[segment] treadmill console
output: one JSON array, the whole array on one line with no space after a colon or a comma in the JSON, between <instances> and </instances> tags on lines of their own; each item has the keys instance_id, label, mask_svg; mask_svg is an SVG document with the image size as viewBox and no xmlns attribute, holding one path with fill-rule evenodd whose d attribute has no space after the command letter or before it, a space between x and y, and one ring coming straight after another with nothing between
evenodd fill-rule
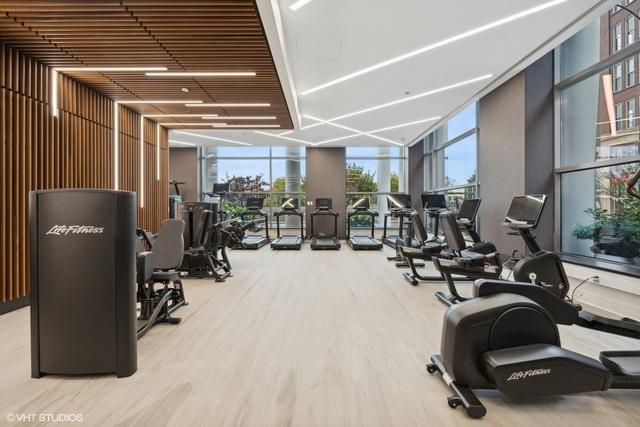
<instances>
[{"instance_id":1,"label":"treadmill console","mask_svg":"<svg viewBox=\"0 0 640 427\"><path fill-rule=\"evenodd\" d=\"M535 229L537 226L541 216L546 200L547 195L525 195L523 196L518 196L513 198L507 215L504 220L503 225L512 228L520 228Z\"/></svg>"},{"instance_id":2,"label":"treadmill console","mask_svg":"<svg viewBox=\"0 0 640 427\"><path fill-rule=\"evenodd\" d=\"M330 198L317 198L315 202L316 204L316 208L320 210L330 210L332 207L332 199Z\"/></svg>"},{"instance_id":3,"label":"treadmill console","mask_svg":"<svg viewBox=\"0 0 640 427\"><path fill-rule=\"evenodd\" d=\"M411 210L412 208L411 198L409 194L387 194L387 205L389 210Z\"/></svg>"},{"instance_id":4,"label":"treadmill console","mask_svg":"<svg viewBox=\"0 0 640 427\"><path fill-rule=\"evenodd\" d=\"M248 198L246 202L246 208L250 210L259 210L263 208L264 204L264 199L262 198Z\"/></svg>"},{"instance_id":5,"label":"treadmill console","mask_svg":"<svg viewBox=\"0 0 640 427\"><path fill-rule=\"evenodd\" d=\"M212 193L216 195L220 195L224 194L229 193L230 189L230 184L228 183L214 183L213 185L213 189Z\"/></svg>"},{"instance_id":6,"label":"treadmill console","mask_svg":"<svg viewBox=\"0 0 640 427\"><path fill-rule=\"evenodd\" d=\"M281 206L281 209L286 210L295 210L299 207L299 202L298 198L286 198L288 199L283 199L283 202Z\"/></svg>"},{"instance_id":7,"label":"treadmill console","mask_svg":"<svg viewBox=\"0 0 640 427\"><path fill-rule=\"evenodd\" d=\"M355 201L352 206L354 210L368 210L370 207L370 203L369 198L365 197L362 197Z\"/></svg>"},{"instance_id":8,"label":"treadmill console","mask_svg":"<svg viewBox=\"0 0 640 427\"><path fill-rule=\"evenodd\" d=\"M422 193L421 198L422 205L424 209L436 210L438 211L443 210L447 210L448 208L446 203L446 199L444 194Z\"/></svg>"}]
</instances>

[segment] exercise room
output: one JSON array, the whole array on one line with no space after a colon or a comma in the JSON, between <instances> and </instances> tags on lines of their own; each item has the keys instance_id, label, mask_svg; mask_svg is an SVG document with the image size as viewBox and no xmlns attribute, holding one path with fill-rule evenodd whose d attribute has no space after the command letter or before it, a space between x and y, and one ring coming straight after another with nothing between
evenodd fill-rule
<instances>
[{"instance_id":1,"label":"exercise room","mask_svg":"<svg viewBox=\"0 0 640 427\"><path fill-rule=\"evenodd\" d=\"M400 0L156 0L0 1L0 426L360 426L640 426L640 1L582 0Z\"/></svg>"}]
</instances>

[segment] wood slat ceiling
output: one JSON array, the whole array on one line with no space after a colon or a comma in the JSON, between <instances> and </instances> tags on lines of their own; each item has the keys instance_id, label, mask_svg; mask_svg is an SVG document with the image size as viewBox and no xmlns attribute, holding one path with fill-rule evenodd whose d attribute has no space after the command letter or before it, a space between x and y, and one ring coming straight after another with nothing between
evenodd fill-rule
<instances>
[{"instance_id":1,"label":"wood slat ceiling","mask_svg":"<svg viewBox=\"0 0 640 427\"><path fill-rule=\"evenodd\" d=\"M217 114L221 116L276 116L278 120L259 120L265 124L279 124L282 129L292 129L293 125L255 2L251 0L212 1L208 0L116 0L40 1L36 0L4 1L0 3L0 39L18 48L30 56L54 67L108 66L167 67L169 71L256 71L256 77L149 77L141 73L89 73L75 72L67 74L113 99L187 99L231 103L251 102L270 103L272 107L242 108L188 108L182 105L130 105L142 114ZM192 117L156 119L165 122L196 122L202 119ZM219 120L236 125L257 122L244 120ZM188 93L182 91L186 86Z\"/></svg>"}]
</instances>

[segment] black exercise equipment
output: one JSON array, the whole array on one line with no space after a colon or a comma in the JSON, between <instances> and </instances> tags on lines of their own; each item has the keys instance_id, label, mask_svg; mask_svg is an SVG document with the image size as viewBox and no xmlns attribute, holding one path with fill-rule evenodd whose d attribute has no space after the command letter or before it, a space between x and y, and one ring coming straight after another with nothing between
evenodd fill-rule
<instances>
[{"instance_id":1,"label":"black exercise equipment","mask_svg":"<svg viewBox=\"0 0 640 427\"><path fill-rule=\"evenodd\" d=\"M169 194L169 218L176 218L176 211L177 205L183 201L179 186L185 184L185 182L175 180L171 179L173 180L169 180L169 184L173 186L175 194Z\"/></svg>"},{"instance_id":2,"label":"black exercise equipment","mask_svg":"<svg viewBox=\"0 0 640 427\"><path fill-rule=\"evenodd\" d=\"M223 233L224 222L214 222L217 217L217 204L206 202L183 202L178 207L178 215L185 223L184 241L185 245L184 257L180 270L187 272L188 277L197 278L213 278L217 281L221 281L230 276L231 266L226 253L227 244L230 237L229 233Z\"/></svg>"},{"instance_id":3,"label":"black exercise equipment","mask_svg":"<svg viewBox=\"0 0 640 427\"><path fill-rule=\"evenodd\" d=\"M248 198L246 202L246 210L241 215L241 221L243 225L243 231L250 230L248 231L257 232L261 230L253 220L255 217L259 217L263 218L264 222L263 228L265 233L264 236L255 234L251 235L246 235L241 240L241 244L240 249L259 249L270 242L268 226L268 214L262 210L264 205L264 198ZM252 222L248 223L244 220L248 217L252 218Z\"/></svg>"},{"instance_id":4,"label":"black exercise equipment","mask_svg":"<svg viewBox=\"0 0 640 427\"><path fill-rule=\"evenodd\" d=\"M398 239L402 239L405 220L407 220L413 211L411 197L409 194L404 193L388 194L387 197L387 208L389 212L385 213L383 219L383 232L382 239L383 243L395 249ZM399 222L398 231L398 235L388 235L388 222L389 218L398 218Z\"/></svg>"},{"instance_id":5,"label":"black exercise equipment","mask_svg":"<svg viewBox=\"0 0 640 427\"><path fill-rule=\"evenodd\" d=\"M304 215L298 209L299 202L298 198L286 198L281 205L281 211L273 213L276 219L277 233L277 238L270 245L272 249L280 250L281 249L291 249L298 250L300 249L304 239L304 228L303 221ZM300 222L300 235L280 235L280 217L295 216L299 218Z\"/></svg>"},{"instance_id":6,"label":"black exercise equipment","mask_svg":"<svg viewBox=\"0 0 640 427\"><path fill-rule=\"evenodd\" d=\"M47 374L61 374L66 375L115 373L119 377L131 376L137 368L136 317L135 285L136 281L136 198L133 192L89 189L36 190L30 193L29 214L31 345L31 374L35 379Z\"/></svg>"},{"instance_id":7,"label":"black exercise equipment","mask_svg":"<svg viewBox=\"0 0 640 427\"><path fill-rule=\"evenodd\" d=\"M137 253L137 302L140 306L140 313L138 317L136 330L138 340L156 324L161 323L178 324L182 320L171 315L182 306L187 305L181 278L181 273L177 270L182 263L184 248L183 234L185 225L181 219L169 219L161 222L160 231L151 244L150 251L142 250ZM148 240L147 233L140 229L136 232L141 239ZM157 288L157 283L162 286ZM141 243L141 249L145 249Z\"/></svg>"},{"instance_id":8,"label":"black exercise equipment","mask_svg":"<svg viewBox=\"0 0 640 427\"><path fill-rule=\"evenodd\" d=\"M347 240L350 246L355 250L382 250L383 244L375 239L375 219L379 216L378 212L370 209L370 202L368 197L361 197L353 203L352 210L347 213ZM359 236L351 235L351 217L364 216L371 218L371 234L368 236Z\"/></svg>"},{"instance_id":9,"label":"black exercise equipment","mask_svg":"<svg viewBox=\"0 0 640 427\"><path fill-rule=\"evenodd\" d=\"M427 240L427 242L434 242L441 243L444 241L439 238L439 222L440 214L448 211L445 195L444 194L426 193L421 193L421 199L422 205L427 217L432 219L433 237Z\"/></svg>"},{"instance_id":10,"label":"black exercise equipment","mask_svg":"<svg viewBox=\"0 0 640 427\"><path fill-rule=\"evenodd\" d=\"M428 373L438 373L455 394L446 399L451 409L461 405L471 418L480 418L486 414L486 410L471 389L497 389L513 399L522 400L529 398L614 389L640 389L640 351L603 351L597 360L561 347L558 324L572 325L578 316L578 308L564 303L543 287L526 283L479 280L474 285L474 299L450 306L444 316L440 355L433 355L427 367Z\"/></svg>"},{"instance_id":11,"label":"black exercise equipment","mask_svg":"<svg viewBox=\"0 0 640 427\"><path fill-rule=\"evenodd\" d=\"M316 208L310 215L310 226L311 242L310 246L312 250L339 250L341 245L338 236L338 228L337 223L339 214L332 209L332 198L317 198L315 202L316 204ZM315 235L314 230L314 219L321 216L332 216L334 219L334 231L333 235Z\"/></svg>"},{"instance_id":12,"label":"black exercise equipment","mask_svg":"<svg viewBox=\"0 0 640 427\"><path fill-rule=\"evenodd\" d=\"M212 191L203 194L210 197L218 199L218 207L217 216L220 217L213 220L215 222L224 221L228 212L224 211L226 198L229 196L230 187L230 183L214 183L213 186Z\"/></svg>"}]
</instances>

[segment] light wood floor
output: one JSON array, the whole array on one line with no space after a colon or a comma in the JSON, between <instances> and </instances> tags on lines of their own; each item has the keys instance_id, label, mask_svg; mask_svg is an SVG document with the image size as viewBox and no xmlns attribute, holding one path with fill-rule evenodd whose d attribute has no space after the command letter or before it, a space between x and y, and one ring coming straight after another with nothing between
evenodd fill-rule
<instances>
[{"instance_id":1,"label":"light wood floor","mask_svg":"<svg viewBox=\"0 0 640 427\"><path fill-rule=\"evenodd\" d=\"M100 377L58 377L30 378L29 330L29 308L22 309L0 317L0 426L5 424L6 413L83 413L84 425L151 426L173 425L188 426L448 426L479 425L466 417L463 411L449 409L444 398L451 393L439 377L426 374L425 363L430 355L438 352L444 307L432 295L441 284L424 284L414 288L404 281L400 271L379 252L354 252L345 244L339 252L312 252L307 245L302 251L273 252L267 247L257 251L231 251L234 276L222 284L206 280L185 281L189 306L180 309L182 325L158 325L138 342L139 371L130 378ZM640 426L640 391L615 391L577 395L518 404L493 391L479 393L488 410L483 425L494 426ZM640 349L639 343L573 327L561 329L565 347L596 357L601 349Z\"/></svg>"}]
</instances>

